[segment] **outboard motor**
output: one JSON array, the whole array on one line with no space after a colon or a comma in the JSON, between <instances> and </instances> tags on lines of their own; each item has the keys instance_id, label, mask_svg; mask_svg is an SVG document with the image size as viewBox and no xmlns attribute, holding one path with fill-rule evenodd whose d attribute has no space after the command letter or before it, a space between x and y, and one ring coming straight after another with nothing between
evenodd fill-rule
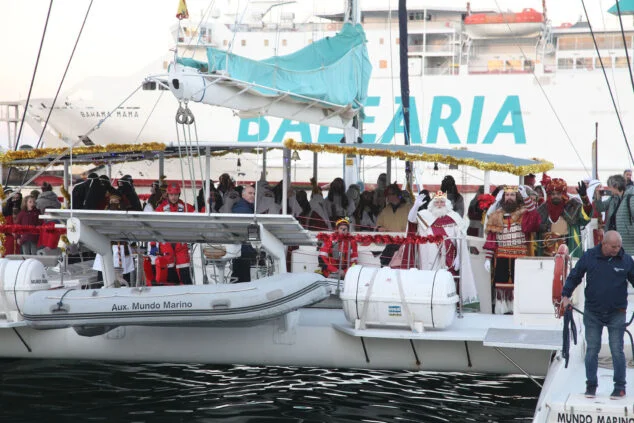
<instances>
[{"instance_id":1,"label":"outboard motor","mask_svg":"<svg viewBox=\"0 0 634 423\"><path fill-rule=\"evenodd\" d=\"M16 260L4 258L0 260L0 288L3 292L0 296L0 313L4 313L7 321L16 321L23 320L21 311L26 299L32 292L50 289L50 283L49 283L44 265L39 261L34 259Z\"/></svg>"}]
</instances>

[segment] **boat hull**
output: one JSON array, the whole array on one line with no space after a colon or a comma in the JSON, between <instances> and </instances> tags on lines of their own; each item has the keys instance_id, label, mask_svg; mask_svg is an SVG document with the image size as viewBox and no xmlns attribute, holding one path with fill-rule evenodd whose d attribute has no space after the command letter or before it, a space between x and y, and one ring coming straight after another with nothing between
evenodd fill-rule
<instances>
[{"instance_id":1,"label":"boat hull","mask_svg":"<svg viewBox=\"0 0 634 423\"><path fill-rule=\"evenodd\" d=\"M48 330L38 330L26 327L16 329L20 337L11 329L0 329L0 357L47 359L81 359L150 362L177 362L190 363L313 366L331 368L406 369L413 370L499 373L517 373L518 369L482 342L483 333L477 329L469 332L472 336L462 339L455 339L456 333L449 331L429 331L410 342L411 331L403 330L386 332L396 337L374 337L376 330L367 337L355 337L336 329L337 325L344 327L350 326L341 309L303 308L286 316L249 327L182 327L136 326L118 327L105 334L89 338L78 335L72 328ZM550 351L508 348L503 351L528 372L535 375L545 375L549 363ZM508 320L512 322L512 316L496 316Z\"/></svg>"}]
</instances>

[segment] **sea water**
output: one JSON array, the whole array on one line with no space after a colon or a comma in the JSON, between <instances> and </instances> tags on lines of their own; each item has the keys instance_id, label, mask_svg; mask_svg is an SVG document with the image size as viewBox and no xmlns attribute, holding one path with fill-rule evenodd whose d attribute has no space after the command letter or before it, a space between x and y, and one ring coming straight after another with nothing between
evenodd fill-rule
<instances>
[{"instance_id":1,"label":"sea water","mask_svg":"<svg viewBox=\"0 0 634 423\"><path fill-rule=\"evenodd\" d=\"M527 377L475 374L316 368L151 364L50 360L2 360L1 365L0 402L0 422L170 422L490 422L527 422L531 420L540 389Z\"/></svg>"}]
</instances>

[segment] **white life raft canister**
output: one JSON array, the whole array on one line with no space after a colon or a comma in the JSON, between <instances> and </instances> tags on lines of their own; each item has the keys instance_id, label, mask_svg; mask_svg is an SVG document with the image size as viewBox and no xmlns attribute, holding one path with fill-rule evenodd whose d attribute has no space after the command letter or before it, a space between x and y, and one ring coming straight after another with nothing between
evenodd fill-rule
<instances>
[{"instance_id":1,"label":"white life raft canister","mask_svg":"<svg viewBox=\"0 0 634 423\"><path fill-rule=\"evenodd\" d=\"M440 329L445 328L452 324L456 313L456 305L459 299L452 274L446 270L392 269L388 267L378 268L374 267L354 266L347 271L341 296L343 307L347 320L353 324L360 321L369 326L390 327L415 327L422 323L422 327Z\"/></svg>"}]
</instances>

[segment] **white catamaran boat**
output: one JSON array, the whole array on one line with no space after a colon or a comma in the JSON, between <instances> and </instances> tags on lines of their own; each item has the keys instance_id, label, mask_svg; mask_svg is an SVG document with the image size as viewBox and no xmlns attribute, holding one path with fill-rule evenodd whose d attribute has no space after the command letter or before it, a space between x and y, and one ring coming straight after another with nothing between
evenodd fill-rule
<instances>
[{"instance_id":1,"label":"white catamaran boat","mask_svg":"<svg viewBox=\"0 0 634 423\"><path fill-rule=\"evenodd\" d=\"M79 244L103 256L103 288L96 288L77 279L51 278L43 263L33 258L0 259L0 357L154 361L365 368L504 373L521 373L545 378L534 422L617 422L634 420L634 409L629 399L609 400L606 393L611 372L605 365L600 371L599 397L590 400L581 395L584 385L584 360L583 325L578 315L574 317L579 342L562 349L562 321L556 317L552 297L555 262L552 258L528 257L516 259L513 315L492 314L490 274L484 270L483 238L467 237L469 255L460 255L462 269L468 259L474 271L479 311L463 311L462 295L449 271L380 268L377 256L383 246L374 242L360 248L359 261L340 282L317 275L316 237L286 213L290 149L283 148L283 214L154 213L81 210L48 210L42 218L55 221L65 229L70 243ZM214 48L207 51L208 61L179 57L169 65L167 74L148 78L148 82L170 90L180 103L179 124L191 125L197 109L188 107L194 101L224 106L262 118L269 113L284 119L343 127L347 143L337 147L345 155L351 147L360 155L405 156L414 162L431 156L441 163L468 165L484 170L488 186L491 171L504 169L515 176L526 175L528 169L550 170L552 163L465 150L437 149L426 145L398 146L373 143L355 145L359 130L353 124L368 101L369 74L363 72L367 64L359 9L352 5L338 34L292 56L331 50L335 62L349 67L333 69L338 77L352 75L350 90L342 94L337 86L327 86L329 69L292 68L290 73L311 72L313 85L293 80L278 63L247 61ZM192 244L194 285L115 287L112 242L158 242ZM227 259L208 259L201 251L208 245L228 245L247 243L268 256L269 264L252 283L230 284L230 278L207 277L211 268L224 275ZM237 148L262 150L274 147L268 142L219 146L190 139L181 146L168 146L192 157L194 153L206 156L205 180L209 180L212 150ZM140 160L159 155L127 146L122 152L89 150L87 161L124 160L126 154ZM73 152L34 152L11 161L16 166L71 160ZM512 99L503 101L497 131L518 136ZM585 246L592 238L592 224L581 234ZM572 301L580 307L583 303L583 292L578 288ZM609 357L606 336L600 359ZM287 266L288 247L300 247L292 251L289 272ZM634 384L634 369L627 369L627 380ZM298 150L301 146L288 140L284 145ZM453 126L441 125L449 137ZM336 47L338 42L361 49ZM166 148L160 155L177 153ZM281 81L297 88L278 86ZM474 109L483 102L474 98ZM625 354L632 361L632 350ZM508 115L512 125L504 124Z\"/></svg>"}]
</instances>

